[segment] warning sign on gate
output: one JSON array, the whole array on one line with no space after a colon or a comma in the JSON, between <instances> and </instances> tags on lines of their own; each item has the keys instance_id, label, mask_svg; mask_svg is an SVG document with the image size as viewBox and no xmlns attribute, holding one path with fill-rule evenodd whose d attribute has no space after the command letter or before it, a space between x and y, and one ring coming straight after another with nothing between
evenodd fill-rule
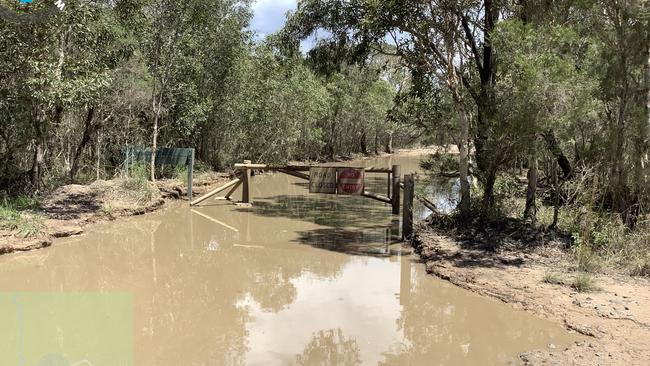
<instances>
[{"instance_id":1,"label":"warning sign on gate","mask_svg":"<svg viewBox=\"0 0 650 366\"><path fill-rule=\"evenodd\" d=\"M336 194L337 190L337 168L329 167L311 167L310 172L309 192L313 193Z\"/></svg>"},{"instance_id":2,"label":"warning sign on gate","mask_svg":"<svg viewBox=\"0 0 650 366\"><path fill-rule=\"evenodd\" d=\"M365 168L338 168L338 178L337 182L338 188L338 194L351 195L362 195L364 191L364 176Z\"/></svg>"}]
</instances>

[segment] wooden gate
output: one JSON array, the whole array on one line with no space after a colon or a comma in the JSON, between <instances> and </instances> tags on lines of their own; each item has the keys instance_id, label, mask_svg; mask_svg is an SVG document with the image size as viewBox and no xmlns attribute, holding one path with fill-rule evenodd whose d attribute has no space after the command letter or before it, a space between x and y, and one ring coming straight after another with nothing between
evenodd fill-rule
<instances>
[{"instance_id":1,"label":"wooden gate","mask_svg":"<svg viewBox=\"0 0 650 366\"><path fill-rule=\"evenodd\" d=\"M251 172L255 170L275 171L309 181L311 193L338 194L352 194L361 196L391 205L393 214L400 215L400 199L401 191L404 191L402 227L402 236L405 240L413 234L413 202L415 198L433 212L437 211L435 204L415 193L415 180L413 175L405 175L402 183L400 173L401 169L399 165L393 165L391 169L368 167L363 168L328 166L274 166L266 164L253 164L249 161L234 165L239 177L190 202L191 207L212 198L232 201L232 195L241 185L242 189L242 204L251 205L250 184ZM362 183L360 188L357 179L363 179L370 174L387 174L388 182L385 195L378 194L367 191ZM214 197L218 194L227 190L226 196ZM332 181L332 176L336 176L336 185Z\"/></svg>"},{"instance_id":2,"label":"wooden gate","mask_svg":"<svg viewBox=\"0 0 650 366\"><path fill-rule=\"evenodd\" d=\"M222 192L229 190L224 196L215 198L230 200L235 191L242 186L242 204L251 204L250 186L251 172L255 170L275 171L309 181L311 193L358 195L391 205L394 214L400 214L400 165L393 165L391 169L368 167L363 168L342 166L274 166L266 164L253 164L249 161L239 164L235 164L238 178L231 181L190 202L192 206L197 205ZM378 194L367 191L363 183L359 184L359 178L362 183L366 176L372 174L385 174L388 178L386 195ZM331 179L335 176L335 184Z\"/></svg>"}]
</instances>

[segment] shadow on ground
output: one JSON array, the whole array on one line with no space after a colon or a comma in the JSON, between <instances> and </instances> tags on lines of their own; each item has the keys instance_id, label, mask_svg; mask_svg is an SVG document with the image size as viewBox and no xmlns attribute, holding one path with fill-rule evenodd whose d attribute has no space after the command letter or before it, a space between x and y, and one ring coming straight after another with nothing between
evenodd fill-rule
<instances>
[{"instance_id":1,"label":"shadow on ground","mask_svg":"<svg viewBox=\"0 0 650 366\"><path fill-rule=\"evenodd\" d=\"M238 208L239 211L248 212L261 216L274 217L281 217L312 222L324 226L339 228L349 228L373 226L383 222L389 222L392 218L390 207L376 202L366 198L342 196L326 196L322 195L304 196L283 195L271 198L254 200L253 207L244 207Z\"/></svg>"},{"instance_id":2,"label":"shadow on ground","mask_svg":"<svg viewBox=\"0 0 650 366\"><path fill-rule=\"evenodd\" d=\"M48 201L40 210L48 219L68 220L79 219L85 214L91 214L97 212L102 208L102 204L98 199L97 193L89 192L80 192L74 193L63 194Z\"/></svg>"}]
</instances>

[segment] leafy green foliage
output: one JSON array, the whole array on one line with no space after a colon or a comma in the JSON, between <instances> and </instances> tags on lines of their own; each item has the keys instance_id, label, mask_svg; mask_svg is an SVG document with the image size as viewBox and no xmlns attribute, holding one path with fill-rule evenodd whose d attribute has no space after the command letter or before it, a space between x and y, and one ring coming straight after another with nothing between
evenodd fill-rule
<instances>
[{"instance_id":1,"label":"leafy green foliage","mask_svg":"<svg viewBox=\"0 0 650 366\"><path fill-rule=\"evenodd\" d=\"M472 214L496 219L520 210L526 171L539 170L531 192L540 197L539 222L554 223L552 228L574 237L574 249L580 268L588 272L629 262L629 273L648 274L648 208L650 204L650 25L648 3L589 0L541 2L449 1L302 0L283 31L258 42L247 28L252 15L251 1L225 0L153 0L69 1L63 10L41 22L0 22L0 189L14 194L39 192L67 182L96 180L115 176L123 161L123 146L149 146L156 136L158 147L195 147L199 167L222 170L243 159L278 163L294 159L332 159L339 155L391 151L393 143L425 142L469 147L460 159L436 158L426 166L454 177L469 164L474 199ZM146 201L149 187L144 166L122 185ZM305 56L298 49L299 41L321 29L328 31ZM18 228L20 208L14 203L3 210L6 227ZM38 10L40 3L20 8L16 1L0 0L2 5L26 13ZM185 180L184 171L160 172ZM563 171L557 183L553 180L559 166Z\"/></svg>"},{"instance_id":2,"label":"leafy green foliage","mask_svg":"<svg viewBox=\"0 0 650 366\"><path fill-rule=\"evenodd\" d=\"M378 67L370 69L347 66L327 76L317 71L317 66L300 53L284 53L272 36L267 42L255 42L247 28L251 15L250 2L230 0L195 0L179 2L160 0L122 0L114 2L92 2L70 1L65 10L42 23L20 24L2 21L0 39L0 145L0 190L32 192L77 180L84 182L110 177L121 167L123 146L147 146L151 144L154 120L159 124L158 147L196 147L197 160L210 169L224 169L243 159L274 162L296 159L320 159L324 156L383 150L395 131L385 117L392 106L394 88L382 76Z\"/></svg>"}]
</instances>

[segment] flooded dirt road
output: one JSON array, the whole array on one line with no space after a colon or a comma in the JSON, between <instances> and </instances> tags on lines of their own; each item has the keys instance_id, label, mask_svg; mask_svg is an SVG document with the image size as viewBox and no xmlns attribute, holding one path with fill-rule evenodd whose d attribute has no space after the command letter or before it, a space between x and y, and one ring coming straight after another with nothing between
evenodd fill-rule
<instances>
[{"instance_id":1,"label":"flooded dirt road","mask_svg":"<svg viewBox=\"0 0 650 366\"><path fill-rule=\"evenodd\" d=\"M576 339L562 327L457 288L427 275L410 251L397 243L399 228L387 205L364 198L308 195L305 181L281 174L254 176L251 191L255 206L243 209L217 200L192 209L179 204L158 213L99 225L84 236L60 241L54 247L37 252L0 257L0 364L7 365L454 365L483 365L517 363L519 352L548 347L563 347ZM418 157L392 157L359 163L379 167L402 164L402 173L417 170ZM385 181L374 181L374 189L385 194L387 185Z\"/></svg>"}]
</instances>

